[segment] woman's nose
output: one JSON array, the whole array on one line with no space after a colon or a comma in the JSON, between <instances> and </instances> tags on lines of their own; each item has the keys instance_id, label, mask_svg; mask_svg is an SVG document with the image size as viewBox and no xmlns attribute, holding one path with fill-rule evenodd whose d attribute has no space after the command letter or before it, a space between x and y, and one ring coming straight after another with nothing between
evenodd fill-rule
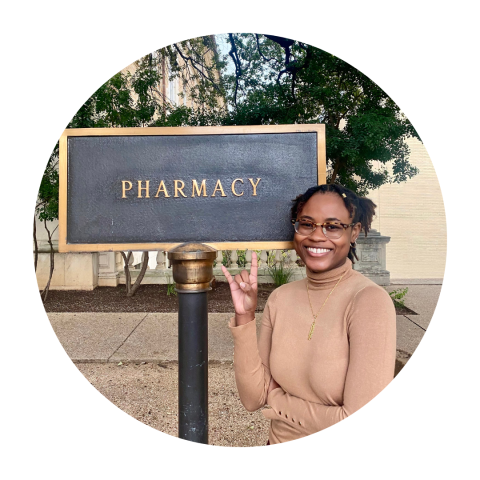
<instances>
[{"instance_id":1,"label":"woman's nose","mask_svg":"<svg viewBox=\"0 0 480 480\"><path fill-rule=\"evenodd\" d=\"M313 233L311 234L310 238L313 240L327 240L327 238L323 231L323 229L321 226L317 226Z\"/></svg>"}]
</instances>

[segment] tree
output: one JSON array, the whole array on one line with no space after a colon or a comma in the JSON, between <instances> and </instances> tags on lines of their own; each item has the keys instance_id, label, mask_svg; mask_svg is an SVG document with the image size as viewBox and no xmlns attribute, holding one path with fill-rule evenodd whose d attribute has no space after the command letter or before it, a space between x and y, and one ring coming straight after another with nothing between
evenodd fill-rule
<instances>
[{"instance_id":1,"label":"tree","mask_svg":"<svg viewBox=\"0 0 480 480\"><path fill-rule=\"evenodd\" d=\"M245 125L309 123L322 123L326 125L326 138L328 183L338 182L363 195L385 183L406 181L419 171L408 162L409 149L405 141L408 137L420 138L412 125L392 99L377 85L361 72L342 60L313 46L289 39L270 35L246 34L228 34L229 54L234 66L234 72L224 77L230 110L223 124ZM376 159L385 167L376 171L372 165ZM390 161L392 166L392 174L385 168Z\"/></svg>"},{"instance_id":2,"label":"tree","mask_svg":"<svg viewBox=\"0 0 480 480\"><path fill-rule=\"evenodd\" d=\"M142 264L141 269L137 278L132 287L131 282L131 275L129 269L129 262L131 258L133 251L127 251L129 253L121 252L124 262L124 270L126 279L125 284L127 297L133 296L136 292L144 276L148 266L149 252L145 250L142 255Z\"/></svg>"},{"instance_id":3,"label":"tree","mask_svg":"<svg viewBox=\"0 0 480 480\"><path fill-rule=\"evenodd\" d=\"M38 193L37 202L35 209L35 213L39 220L43 221L48 237L48 241L50 248L50 261L49 276L46 285L41 293L42 300L46 302L54 269L54 251L52 237L57 227L51 232L46 222L58 219L59 180L58 171L58 143L57 143L50 157L43 175ZM33 227L34 253L34 266L36 272L38 260L38 245L36 235L36 222L34 217Z\"/></svg>"},{"instance_id":4,"label":"tree","mask_svg":"<svg viewBox=\"0 0 480 480\"><path fill-rule=\"evenodd\" d=\"M203 125L212 123L212 119L216 119L224 101L224 92L219 74L220 60L216 48L214 36L192 39L160 49L138 60L132 72L119 72L101 86L82 106L69 123L67 128L137 127L160 126L177 126L187 124ZM46 221L58 220L58 194L59 190L58 163L58 142L51 155L42 179L36 209L36 216L44 222L50 247L50 272L46 287L42 292L42 299L46 300L54 268L54 253L52 238L54 231L50 232ZM165 92L165 83L162 79L182 78L183 94L194 104L190 109L183 105L178 106L170 101ZM127 297L134 295L145 274L148 262L148 252L144 252L142 258L143 264L136 281L132 287L128 264L131 252L127 256L122 252L125 263ZM38 246L36 236L36 224L34 220L34 261L36 270L38 259Z\"/></svg>"}]
</instances>

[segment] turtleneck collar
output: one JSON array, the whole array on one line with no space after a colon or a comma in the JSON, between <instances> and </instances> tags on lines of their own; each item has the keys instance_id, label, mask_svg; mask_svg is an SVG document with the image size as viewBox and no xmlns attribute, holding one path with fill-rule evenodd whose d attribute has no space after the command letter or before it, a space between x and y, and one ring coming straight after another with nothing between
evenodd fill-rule
<instances>
[{"instance_id":1,"label":"turtleneck collar","mask_svg":"<svg viewBox=\"0 0 480 480\"><path fill-rule=\"evenodd\" d=\"M342 282L351 275L353 271L352 264L351 260L347 258L344 264L334 269L324 272L313 272L307 268L306 271L307 275L307 279L309 286L312 290L319 289L319 290L324 289L333 288L341 276L344 274Z\"/></svg>"}]
</instances>

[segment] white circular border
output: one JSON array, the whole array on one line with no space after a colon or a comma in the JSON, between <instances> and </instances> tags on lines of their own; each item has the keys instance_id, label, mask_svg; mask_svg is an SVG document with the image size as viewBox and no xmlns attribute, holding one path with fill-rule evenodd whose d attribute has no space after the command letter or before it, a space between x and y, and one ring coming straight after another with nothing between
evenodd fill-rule
<instances>
[{"instance_id":1,"label":"white circular border","mask_svg":"<svg viewBox=\"0 0 480 480\"><path fill-rule=\"evenodd\" d=\"M474 278L475 215L473 210L475 187L469 183L478 173L478 154L469 143L475 137L473 115L479 108L469 100L475 96L474 13L467 2L457 2L454 12L413 1L391 4L376 2L343 2L337 6L315 2L286 6L247 1L233 5L223 2L159 5L160 2L141 2L130 7L115 3L86 2L75 4L47 2L14 6L2 35L3 45L10 45L4 57L3 92L7 105L2 114L2 137L8 143L4 163L8 163L2 184L4 210L2 291L9 294L4 306L2 364L7 395L2 400L2 413L5 418L9 449L4 469L18 478L142 478L148 475L189 477L201 473L211 478L260 478L268 475L303 476L310 474L363 478L418 477L434 474L464 478L473 464L473 443L469 443L468 431L474 421L478 423L476 381L472 358L479 329L467 297L475 298ZM421 135L435 167L443 193L448 226L459 220L473 226L471 237L457 237L449 227L447 269L443 290L430 328L404 371L386 390L355 415L325 431L296 442L268 448L223 448L190 444L156 431L120 411L90 385L69 360L53 333L38 296L31 260L31 226L35 195L49 152L72 116L86 99L111 75L151 50L186 38L230 31L260 32L291 37L322 48L352 64L379 84L402 108ZM464 255L472 249L472 257L468 263Z\"/></svg>"}]
</instances>

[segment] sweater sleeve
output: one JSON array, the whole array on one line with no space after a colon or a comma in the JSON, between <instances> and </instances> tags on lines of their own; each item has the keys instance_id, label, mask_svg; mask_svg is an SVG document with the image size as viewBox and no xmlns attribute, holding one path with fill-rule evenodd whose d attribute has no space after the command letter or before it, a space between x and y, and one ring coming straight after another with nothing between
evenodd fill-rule
<instances>
[{"instance_id":1,"label":"sweater sleeve","mask_svg":"<svg viewBox=\"0 0 480 480\"><path fill-rule=\"evenodd\" d=\"M240 398L242 403L248 411L254 411L260 408L266 404L267 396L267 392L270 382L271 377L269 365L269 359L271 346L272 328L270 317L269 303L268 301L263 313L260 329L259 336L257 343L256 324L255 319L242 326L235 326L235 319L231 318L229 326L233 336L234 342L234 367L236 383Z\"/></svg>"},{"instance_id":2,"label":"sweater sleeve","mask_svg":"<svg viewBox=\"0 0 480 480\"><path fill-rule=\"evenodd\" d=\"M349 342L349 363L345 381L343 405L326 405L307 401L287 393L281 388L273 389L268 396L268 403L272 409L262 411L267 418L281 420L293 425L305 434L311 434L324 429L340 421L358 410L384 389L393 378L396 352L396 315L393 303L386 292L377 286L368 286L358 292L346 312L346 325Z\"/></svg>"}]
</instances>

